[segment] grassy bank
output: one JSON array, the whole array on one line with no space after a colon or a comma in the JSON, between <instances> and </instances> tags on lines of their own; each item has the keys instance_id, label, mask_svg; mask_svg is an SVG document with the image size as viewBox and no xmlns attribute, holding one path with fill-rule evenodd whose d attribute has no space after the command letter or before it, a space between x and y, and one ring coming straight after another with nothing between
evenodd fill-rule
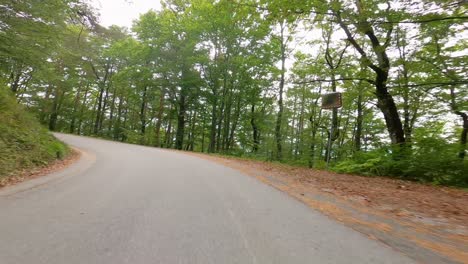
<instances>
[{"instance_id":1,"label":"grassy bank","mask_svg":"<svg viewBox=\"0 0 468 264\"><path fill-rule=\"evenodd\" d=\"M24 108L16 103L15 99L10 95L6 89L0 89L0 180L5 177L11 176L20 171L46 165L50 162L58 158L62 158L69 153L69 148L63 143L59 141L54 137L44 128L40 124L33 116L26 112Z\"/></svg>"}]
</instances>

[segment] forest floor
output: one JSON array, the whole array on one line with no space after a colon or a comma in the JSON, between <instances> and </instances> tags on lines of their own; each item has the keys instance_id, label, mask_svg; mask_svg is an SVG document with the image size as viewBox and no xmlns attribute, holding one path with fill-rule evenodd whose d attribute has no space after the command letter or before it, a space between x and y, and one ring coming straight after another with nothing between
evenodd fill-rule
<instances>
[{"instance_id":1,"label":"forest floor","mask_svg":"<svg viewBox=\"0 0 468 264\"><path fill-rule=\"evenodd\" d=\"M15 172L13 176L5 177L0 177L0 188L13 185L28 180L48 175L48 174L62 170L73 164L75 162L80 158L81 154L78 150L72 148L68 154L62 159L57 159L45 165L32 168L23 169L23 170Z\"/></svg>"},{"instance_id":2,"label":"forest floor","mask_svg":"<svg viewBox=\"0 0 468 264\"><path fill-rule=\"evenodd\" d=\"M188 154L193 155L219 163L242 172L278 189L287 193L300 201L334 219L370 237L381 241L425 263L462 263L468 263L468 191L461 189L428 185L413 182L381 177L367 177L329 172L274 163L242 159L238 158L192 153Z\"/></svg>"}]
</instances>

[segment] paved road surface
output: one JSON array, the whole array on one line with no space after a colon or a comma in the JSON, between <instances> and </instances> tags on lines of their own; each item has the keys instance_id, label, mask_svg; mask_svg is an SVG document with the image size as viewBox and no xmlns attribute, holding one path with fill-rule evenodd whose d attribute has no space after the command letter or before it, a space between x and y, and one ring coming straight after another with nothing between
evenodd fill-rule
<instances>
[{"instance_id":1,"label":"paved road surface","mask_svg":"<svg viewBox=\"0 0 468 264\"><path fill-rule=\"evenodd\" d=\"M182 263L220 264L227 263L272 263L291 264L296 263L339 264L390 263L401 264L414 262L391 248L339 224L278 191L236 171L206 160L179 153L152 148L74 136L58 134L58 138L85 151L80 161L62 172L0 190L0 264L59 264Z\"/></svg>"}]
</instances>

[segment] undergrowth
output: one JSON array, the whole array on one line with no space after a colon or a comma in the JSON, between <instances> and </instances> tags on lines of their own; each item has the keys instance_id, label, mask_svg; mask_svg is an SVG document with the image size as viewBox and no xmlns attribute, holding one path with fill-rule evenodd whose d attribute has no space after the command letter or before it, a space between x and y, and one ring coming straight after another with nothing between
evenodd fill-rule
<instances>
[{"instance_id":1,"label":"undergrowth","mask_svg":"<svg viewBox=\"0 0 468 264\"><path fill-rule=\"evenodd\" d=\"M45 165L56 159L60 159L67 155L69 151L68 147L54 137L44 128L39 123L34 117L25 111L22 106L18 105L14 99L6 89L0 88L0 179L4 177L10 176L19 171Z\"/></svg>"}]
</instances>

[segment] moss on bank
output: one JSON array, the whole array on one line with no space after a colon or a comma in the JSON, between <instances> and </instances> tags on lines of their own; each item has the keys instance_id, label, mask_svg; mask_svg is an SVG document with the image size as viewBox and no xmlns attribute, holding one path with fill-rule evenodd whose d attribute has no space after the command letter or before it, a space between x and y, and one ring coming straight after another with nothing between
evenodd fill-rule
<instances>
[{"instance_id":1,"label":"moss on bank","mask_svg":"<svg viewBox=\"0 0 468 264\"><path fill-rule=\"evenodd\" d=\"M38 121L21 106L17 104L15 100L6 89L0 87L0 178L7 177L12 175L19 171L45 165L58 158L62 158L69 153L69 148L63 143L59 141L44 128L40 125Z\"/></svg>"}]
</instances>

